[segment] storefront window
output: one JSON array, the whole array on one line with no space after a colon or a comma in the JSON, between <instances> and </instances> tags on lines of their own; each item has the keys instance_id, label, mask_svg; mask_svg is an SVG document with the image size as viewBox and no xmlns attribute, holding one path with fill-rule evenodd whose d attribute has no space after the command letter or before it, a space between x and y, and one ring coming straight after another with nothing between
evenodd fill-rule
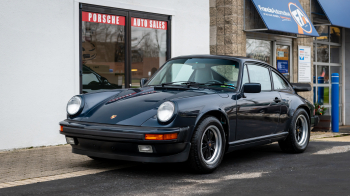
<instances>
[{"instance_id":1,"label":"storefront window","mask_svg":"<svg viewBox=\"0 0 350 196\"><path fill-rule=\"evenodd\" d=\"M320 84L328 84L330 83L329 70L329 66L324 66L318 65L317 68L317 83Z\"/></svg>"},{"instance_id":2,"label":"storefront window","mask_svg":"<svg viewBox=\"0 0 350 196\"><path fill-rule=\"evenodd\" d=\"M317 41L323 41L328 42L329 32L329 26L323 25L321 26L315 26L315 28L317 31L319 35L319 37L316 37Z\"/></svg>"},{"instance_id":3,"label":"storefront window","mask_svg":"<svg viewBox=\"0 0 350 196\"><path fill-rule=\"evenodd\" d=\"M342 34L342 29L338 27L326 26L315 26L320 36L314 40L314 76L313 80L314 86L313 90L314 92L314 102L323 105L327 108L326 115L331 115L331 107L340 107L340 112L343 109L341 95L343 94L342 89L342 65L342 49L341 42ZM340 94L339 101L339 106L335 106L331 105L330 99L330 95L332 90L331 85L331 76L334 72L339 74L339 83L340 85L339 90ZM340 120L341 123L341 117Z\"/></svg>"},{"instance_id":4,"label":"storefront window","mask_svg":"<svg viewBox=\"0 0 350 196\"><path fill-rule=\"evenodd\" d=\"M123 88L125 83L125 74L124 76L125 68L125 32L124 28L125 22L125 17L119 16L86 12L82 12L82 32L81 36L82 44L82 88L83 93L106 89L112 89Z\"/></svg>"},{"instance_id":5,"label":"storefront window","mask_svg":"<svg viewBox=\"0 0 350 196\"><path fill-rule=\"evenodd\" d=\"M290 67L290 60L289 56L290 52L290 48L289 46L281 45L276 45L276 62L278 71L284 75L289 81L290 79L290 75L291 71Z\"/></svg>"},{"instance_id":6,"label":"storefront window","mask_svg":"<svg viewBox=\"0 0 350 196\"><path fill-rule=\"evenodd\" d=\"M167 22L163 21L152 20L137 18L131 18L131 58L132 87L140 87L140 78L150 78L158 69L161 66L165 63L166 59L167 45L166 46L167 36Z\"/></svg>"},{"instance_id":7,"label":"storefront window","mask_svg":"<svg viewBox=\"0 0 350 196\"><path fill-rule=\"evenodd\" d=\"M318 87L318 100L317 102L321 105L326 105L330 104L329 100L330 88L328 87Z\"/></svg>"},{"instance_id":8,"label":"storefront window","mask_svg":"<svg viewBox=\"0 0 350 196\"><path fill-rule=\"evenodd\" d=\"M247 39L246 42L246 53L248 58L251 58L263 61L271 65L272 63L272 52L271 54L272 48L272 43L271 41L267 41L254 39Z\"/></svg>"},{"instance_id":9,"label":"storefront window","mask_svg":"<svg viewBox=\"0 0 350 196\"><path fill-rule=\"evenodd\" d=\"M319 44L317 44L317 62L324 62L328 63L329 61L329 45Z\"/></svg>"},{"instance_id":10,"label":"storefront window","mask_svg":"<svg viewBox=\"0 0 350 196\"><path fill-rule=\"evenodd\" d=\"M341 29L338 27L330 27L330 42L339 43L341 43Z\"/></svg>"},{"instance_id":11,"label":"storefront window","mask_svg":"<svg viewBox=\"0 0 350 196\"><path fill-rule=\"evenodd\" d=\"M330 45L330 63L341 63L341 48L338 46L336 46Z\"/></svg>"}]
</instances>

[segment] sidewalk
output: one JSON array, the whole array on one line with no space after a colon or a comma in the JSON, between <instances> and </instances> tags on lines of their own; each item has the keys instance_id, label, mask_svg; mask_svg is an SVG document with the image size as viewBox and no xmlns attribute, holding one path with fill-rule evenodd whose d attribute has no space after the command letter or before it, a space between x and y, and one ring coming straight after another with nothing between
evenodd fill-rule
<instances>
[{"instance_id":1,"label":"sidewalk","mask_svg":"<svg viewBox=\"0 0 350 196\"><path fill-rule=\"evenodd\" d=\"M62 145L60 146L41 147L35 148L0 152L0 184L6 182L11 182L20 180L29 179L48 176L52 176L80 171L99 169L108 170L108 168L113 168L125 164L125 162L119 161L113 161L103 162L95 161L86 156L79 155L71 153L71 145Z\"/></svg>"},{"instance_id":2,"label":"sidewalk","mask_svg":"<svg viewBox=\"0 0 350 196\"><path fill-rule=\"evenodd\" d=\"M123 161L95 161L86 156L71 153L71 145L60 145L62 146L41 147L29 149L25 149L10 151L6 151L0 152L0 188L4 188L9 187L34 183L38 182L47 181L91 174L137 165L138 163L127 162ZM345 135L341 133L323 132L311 132L311 141L323 141L350 142L350 136L340 137L333 137Z\"/></svg>"}]
</instances>

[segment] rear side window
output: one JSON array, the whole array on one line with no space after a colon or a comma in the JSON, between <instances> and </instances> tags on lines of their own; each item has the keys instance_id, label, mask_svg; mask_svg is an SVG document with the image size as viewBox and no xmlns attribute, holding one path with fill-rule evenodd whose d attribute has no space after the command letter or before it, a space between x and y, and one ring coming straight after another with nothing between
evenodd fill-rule
<instances>
[{"instance_id":1,"label":"rear side window","mask_svg":"<svg viewBox=\"0 0 350 196\"><path fill-rule=\"evenodd\" d=\"M272 75L274 87L275 90L286 89L288 88L288 85L286 81L274 72L272 72Z\"/></svg>"},{"instance_id":2,"label":"rear side window","mask_svg":"<svg viewBox=\"0 0 350 196\"><path fill-rule=\"evenodd\" d=\"M269 69L266 68L261 66L255 65L248 65L248 69L250 81L252 83L260 83L261 85L261 90L271 90L271 82L270 78Z\"/></svg>"}]
</instances>

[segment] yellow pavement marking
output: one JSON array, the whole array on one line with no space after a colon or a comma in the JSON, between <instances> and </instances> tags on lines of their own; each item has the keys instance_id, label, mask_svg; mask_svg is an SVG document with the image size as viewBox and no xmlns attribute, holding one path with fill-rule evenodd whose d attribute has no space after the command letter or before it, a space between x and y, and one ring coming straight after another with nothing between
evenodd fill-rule
<instances>
[{"instance_id":1,"label":"yellow pavement marking","mask_svg":"<svg viewBox=\"0 0 350 196\"><path fill-rule=\"evenodd\" d=\"M7 188L17 186L26 185L41 182L45 182L55 180L64 179L68 178L81 176L99 173L102 172L113 170L126 168L131 167L136 165L138 164L129 164L127 165L122 165L114 167L105 168L99 169L93 169L85 170L74 172L56 175L50 176L41 177L29 179L21 180L10 182L0 183L0 189L3 188Z\"/></svg>"}]
</instances>

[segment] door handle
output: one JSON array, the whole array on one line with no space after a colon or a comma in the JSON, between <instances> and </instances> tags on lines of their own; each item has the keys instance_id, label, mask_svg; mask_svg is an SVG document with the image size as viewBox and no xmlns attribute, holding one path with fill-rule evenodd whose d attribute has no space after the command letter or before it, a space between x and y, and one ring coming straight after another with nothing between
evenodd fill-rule
<instances>
[{"instance_id":1,"label":"door handle","mask_svg":"<svg viewBox=\"0 0 350 196\"><path fill-rule=\"evenodd\" d=\"M275 97L274 102L278 103L281 102L281 101L282 100L277 97Z\"/></svg>"}]
</instances>

